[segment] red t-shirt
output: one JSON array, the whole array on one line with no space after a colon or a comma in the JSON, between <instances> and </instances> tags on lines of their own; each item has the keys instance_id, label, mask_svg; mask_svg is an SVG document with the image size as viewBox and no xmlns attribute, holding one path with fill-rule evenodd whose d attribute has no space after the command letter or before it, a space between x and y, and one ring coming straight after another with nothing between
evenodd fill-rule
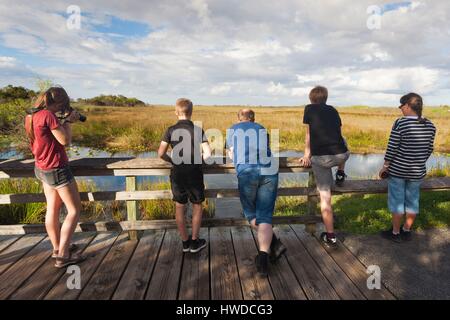
<instances>
[{"instance_id":1,"label":"red t-shirt","mask_svg":"<svg viewBox=\"0 0 450 320\"><path fill-rule=\"evenodd\" d=\"M52 133L51 130L57 129L60 125L54 113L44 109L44 110L39 111L33 115L33 129L35 138L32 147L32 152L35 157L35 165L42 170L46 170L63 167L67 165L69 161L64 146L59 143Z\"/></svg>"}]
</instances>

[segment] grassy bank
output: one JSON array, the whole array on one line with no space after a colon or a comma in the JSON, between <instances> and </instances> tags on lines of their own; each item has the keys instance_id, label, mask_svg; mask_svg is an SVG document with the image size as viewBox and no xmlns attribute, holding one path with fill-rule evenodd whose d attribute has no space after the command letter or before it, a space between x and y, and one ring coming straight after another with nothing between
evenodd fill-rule
<instances>
[{"instance_id":1,"label":"grassy bank","mask_svg":"<svg viewBox=\"0 0 450 320\"><path fill-rule=\"evenodd\" d=\"M28 203L24 204L0 205L0 224L26 224L43 223L45 220L45 213L46 207L45 203ZM119 221L126 220L126 205L125 201L98 201L94 202L82 202L82 208L81 221ZM152 200L138 201L138 208L141 220L175 219L175 207L174 202L169 199L162 199L160 200ZM41 183L31 177L26 179L10 179L0 180L0 194L31 193L41 193L43 192ZM138 185L138 190L166 190L171 188L169 182L158 182L156 183L146 183ZM99 191L92 182L84 180L79 180L78 185L80 192L92 192ZM213 217L215 209L214 202L206 200L204 204L204 208L203 213L205 217Z\"/></svg>"},{"instance_id":2,"label":"grassy bank","mask_svg":"<svg viewBox=\"0 0 450 320\"><path fill-rule=\"evenodd\" d=\"M115 152L124 151L142 152L147 151L154 151L159 146L160 140L166 128L177 121L172 106L120 107L104 107L75 104L75 107L88 116L88 121L84 123L76 123L73 127L73 140L76 145ZM396 108L373 108L357 106L339 108L343 124L342 130L353 153L381 153L385 151L390 131L393 123L400 115L400 111ZM303 107L252 107L256 113L256 121L271 129L279 129L280 139L280 149L285 150L303 150L305 131L302 123L303 113ZM0 104L0 123L5 124L0 132L0 150L8 149L11 142L27 151L27 145L23 130L23 119L24 111L29 104L23 101L19 101L14 103ZM219 130L224 134L231 125L236 122L236 115L241 106L196 106L194 110L193 121L201 121L205 130L213 128ZM425 109L425 116L431 119L436 125L438 130L435 145L435 152L450 153L450 107L429 107ZM216 142L213 144L218 148L224 147Z\"/></svg>"},{"instance_id":3,"label":"grassy bank","mask_svg":"<svg viewBox=\"0 0 450 320\"><path fill-rule=\"evenodd\" d=\"M356 234L365 234L376 233L382 230L390 227L391 219L391 215L387 208L387 195L344 195L333 197L333 210L337 218L336 225L336 229L341 232L346 232ZM415 228L420 229L425 229L435 227L450 227L450 192L444 191L442 192L424 192L421 194L420 213L416 219ZM296 215L307 212L306 197L280 197L277 201L276 215Z\"/></svg>"}]
</instances>

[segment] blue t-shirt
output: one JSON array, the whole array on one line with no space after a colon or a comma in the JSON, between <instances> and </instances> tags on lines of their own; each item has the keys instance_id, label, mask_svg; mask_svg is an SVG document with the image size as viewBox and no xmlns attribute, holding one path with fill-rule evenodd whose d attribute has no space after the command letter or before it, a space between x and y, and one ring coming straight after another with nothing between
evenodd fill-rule
<instances>
[{"instance_id":1,"label":"blue t-shirt","mask_svg":"<svg viewBox=\"0 0 450 320\"><path fill-rule=\"evenodd\" d=\"M233 162L236 168L238 174L248 167L270 167L272 160L272 156L269 145L270 145L268 131L258 123L248 121L246 122L241 122L234 125L227 130L227 139L226 143L227 149L233 148Z\"/></svg>"}]
</instances>

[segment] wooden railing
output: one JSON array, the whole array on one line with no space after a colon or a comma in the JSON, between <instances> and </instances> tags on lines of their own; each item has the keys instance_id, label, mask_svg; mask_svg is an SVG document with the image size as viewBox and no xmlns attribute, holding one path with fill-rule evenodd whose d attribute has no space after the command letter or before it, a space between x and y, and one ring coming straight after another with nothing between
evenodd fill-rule
<instances>
[{"instance_id":1,"label":"wooden railing","mask_svg":"<svg viewBox=\"0 0 450 320\"><path fill-rule=\"evenodd\" d=\"M136 191L136 176L169 176L171 165L159 159L145 158L83 158L70 161L70 165L75 176L123 176L126 180L126 190L118 191L80 192L82 201L97 201L122 200L127 202L127 221L115 222L80 223L78 228L84 231L124 230L129 231L132 238L136 238L136 231L148 229L176 227L174 220L142 221L138 220L138 214L137 201L153 199L171 199L172 196L170 190L149 191ZM307 187L279 187L278 196L306 196L308 203L306 215L274 217L274 223L305 223L309 232L315 232L315 224L321 221L317 208L318 196L315 186L314 176L311 169L301 167L296 158L279 158L279 172L296 173L305 173L309 175ZM0 160L0 179L34 177L34 160ZM377 180L358 180L356 181L346 181L344 186L333 190L333 194L358 193L370 194L387 192L387 181ZM0 194L0 204L45 202L45 196L41 193L29 193L25 194ZM450 177L426 179L422 186L422 190L445 190L450 188ZM18 225L16 226L0 226L0 233L15 233L42 232L44 229L42 225ZM231 174L236 173L233 166L230 162L222 164L204 165L204 171L205 175L216 174ZM230 218L226 219L214 218L202 221L204 226L244 225L248 222L243 218ZM239 197L238 189L205 189L206 198L216 198Z\"/></svg>"}]
</instances>

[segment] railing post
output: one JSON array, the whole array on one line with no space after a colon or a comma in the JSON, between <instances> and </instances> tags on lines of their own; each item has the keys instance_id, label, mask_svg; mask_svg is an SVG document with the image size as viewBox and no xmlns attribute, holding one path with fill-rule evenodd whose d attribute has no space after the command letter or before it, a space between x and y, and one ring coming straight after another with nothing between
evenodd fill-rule
<instances>
[{"instance_id":1,"label":"railing post","mask_svg":"<svg viewBox=\"0 0 450 320\"><path fill-rule=\"evenodd\" d=\"M137 201L128 200L126 201L127 205L127 220L130 221L136 221L137 219ZM126 191L136 191L136 177L134 176L127 176L126 179ZM129 232L129 236L130 240L137 240L137 231L133 230L132 230L130 231Z\"/></svg>"},{"instance_id":2,"label":"railing post","mask_svg":"<svg viewBox=\"0 0 450 320\"><path fill-rule=\"evenodd\" d=\"M308 195L307 198L307 203L308 209L307 214L315 216L317 214L318 196L314 195ZM309 191L311 190L315 190L316 184L314 174L311 170L309 173L308 184ZM310 224L306 224L306 232L313 234L316 232L316 225L317 224L314 223Z\"/></svg>"}]
</instances>

